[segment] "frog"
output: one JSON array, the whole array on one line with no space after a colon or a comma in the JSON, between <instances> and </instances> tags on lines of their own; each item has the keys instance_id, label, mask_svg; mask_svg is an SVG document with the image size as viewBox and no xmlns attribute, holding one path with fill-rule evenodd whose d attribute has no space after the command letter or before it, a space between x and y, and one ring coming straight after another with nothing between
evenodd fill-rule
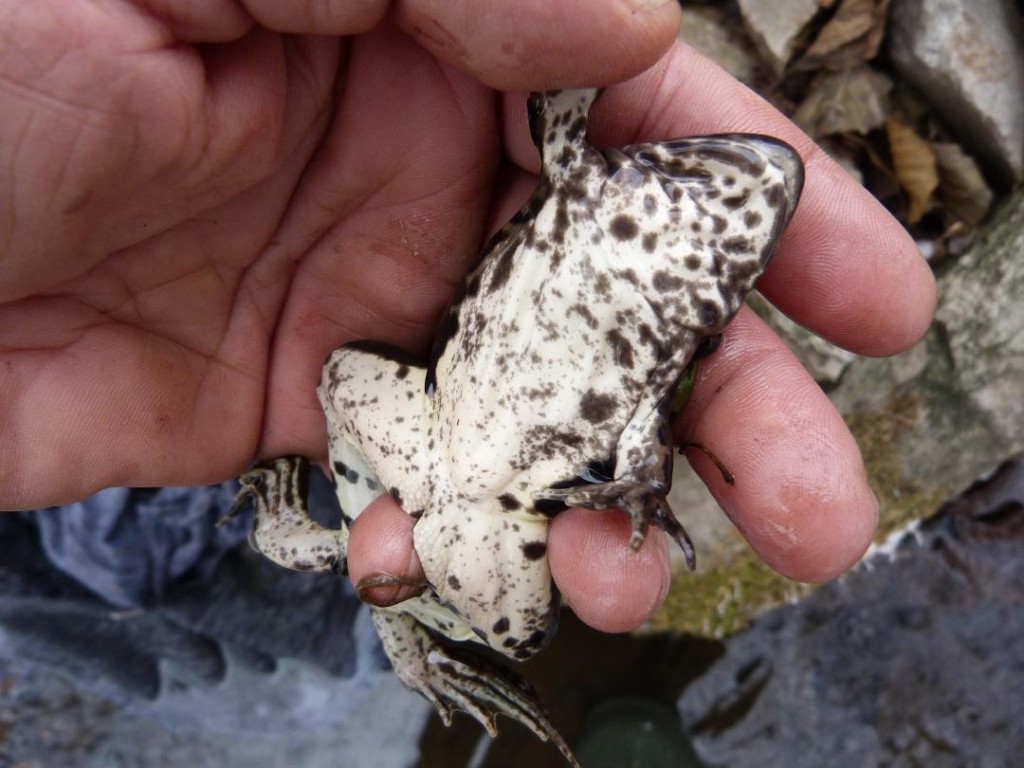
<instances>
[{"instance_id":1,"label":"frog","mask_svg":"<svg viewBox=\"0 0 1024 768\"><path fill-rule=\"evenodd\" d=\"M675 453L670 425L678 388L699 351L712 348L771 259L800 198L804 171L798 152L780 139L756 134L719 134L598 149L588 139L588 117L601 89L585 88L532 93L527 101L530 134L540 153L542 171L535 191L522 208L490 239L442 314L430 356L423 360L379 341L344 344L326 359L317 393L327 422L328 468L343 511L340 529L325 528L310 517L306 499L311 462L300 456L260 462L242 477L235 509L251 501L256 511L249 543L285 568L347 572L347 534L358 515L380 495L389 494L415 521L412 540L425 574L412 597L394 605L369 606L386 654L401 681L433 703L446 725L455 711L469 712L493 737L498 714L510 717L556 745L571 765L579 765L527 681L473 649L482 645L513 661L528 659L545 647L557 629L560 604L547 561L547 532L553 518L568 507L624 510L631 520L629 546L637 551L653 524L678 542L691 569L695 563L693 544L667 502Z\"/></svg>"}]
</instances>

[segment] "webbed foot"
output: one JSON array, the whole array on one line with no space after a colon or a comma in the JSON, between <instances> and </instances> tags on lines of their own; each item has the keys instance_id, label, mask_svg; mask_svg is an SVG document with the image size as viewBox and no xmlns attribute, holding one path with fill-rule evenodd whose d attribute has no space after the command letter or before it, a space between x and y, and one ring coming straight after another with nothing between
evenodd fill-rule
<instances>
[{"instance_id":1,"label":"webbed foot","mask_svg":"<svg viewBox=\"0 0 1024 768\"><path fill-rule=\"evenodd\" d=\"M251 501L255 509L253 527L248 537L251 547L282 566L295 570L346 572L347 531L324 528L309 516L307 504L308 486L310 468L308 460L302 457L285 457L256 464L239 479L241 487L226 518L230 518Z\"/></svg>"},{"instance_id":2,"label":"webbed foot","mask_svg":"<svg viewBox=\"0 0 1024 768\"><path fill-rule=\"evenodd\" d=\"M523 724L544 741L550 740L574 768L581 768L568 745L555 728L531 686L513 672L467 650L442 642L411 616L400 612L373 609L371 615L396 673L405 685L421 694L434 705L445 725L449 725L454 711L463 711L475 718L493 738L497 734L496 719L500 713Z\"/></svg>"}]
</instances>

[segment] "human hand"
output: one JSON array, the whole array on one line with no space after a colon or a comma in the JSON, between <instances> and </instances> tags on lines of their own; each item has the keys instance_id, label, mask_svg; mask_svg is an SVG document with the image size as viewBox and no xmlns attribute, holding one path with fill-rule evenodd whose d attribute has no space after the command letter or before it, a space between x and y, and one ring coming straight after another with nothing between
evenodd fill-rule
<instances>
[{"instance_id":1,"label":"human hand","mask_svg":"<svg viewBox=\"0 0 1024 768\"><path fill-rule=\"evenodd\" d=\"M160 3L153 15L132 5L92 8L45 2L17 7L0 30L0 70L9 86L0 96L0 145L0 209L6 212L0 281L0 395L5 443L0 459L0 503L11 509L64 502L109 485L202 484L238 473L253 455L324 454L323 420L313 392L326 352L353 338L375 338L424 352L442 307L484 236L523 201L538 165L527 135L521 96L501 99L479 83L520 90L619 80L651 64L675 36L676 4L632 16L614 4L481 10L479 3L403 3L393 15L433 56L387 23L376 26L382 3L308 4L289 4L217 4L175 19ZM795 144L809 165L803 203L761 288L792 317L841 345L873 355L903 350L924 331L935 299L929 272L898 225L789 125L721 72L686 49L679 49L642 77L607 92L593 115L598 144L727 130L770 132ZM696 463L727 511L770 565L795 578L824 579L848 567L865 548L875 510L855 444L818 389L756 319L745 314L730 326L721 349L707 362L678 434L716 447L745 482L731 490ZM635 556L624 546L626 525L615 513L569 511L553 524L548 555L560 589L582 618L603 629L625 629L645 618L668 586L667 554L660 535ZM400 573L411 561L409 518L383 500L361 517L349 550L352 571ZM344 40L284 35L253 27L253 16L271 28L336 34L371 33ZM498 173L501 138L511 171ZM399 535L375 535L397 523Z\"/></svg>"}]
</instances>

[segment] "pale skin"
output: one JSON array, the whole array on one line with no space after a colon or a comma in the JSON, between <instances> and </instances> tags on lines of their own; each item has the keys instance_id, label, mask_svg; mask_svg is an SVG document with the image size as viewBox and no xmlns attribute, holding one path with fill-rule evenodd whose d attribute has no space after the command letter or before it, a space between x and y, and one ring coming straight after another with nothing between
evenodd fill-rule
<instances>
[{"instance_id":1,"label":"pale skin","mask_svg":"<svg viewBox=\"0 0 1024 768\"><path fill-rule=\"evenodd\" d=\"M539 161L527 135L522 93L500 97L492 89L514 92L630 80L607 91L593 113L593 139L599 146L722 131L766 132L792 143L808 168L801 205L760 288L769 299L805 327L858 354L890 355L910 347L926 330L936 301L932 275L903 229L789 122L707 60L675 41L678 5L613 1L503 3L468 0L270 2L114 2L95 4L0 2L0 306L0 509L25 509L68 502L110 485L183 485L216 482L241 472L254 456L325 455L327 436L314 391L327 352L352 339L374 338L425 354L440 311L483 240L528 196ZM778 339L751 312L742 312L706 363L675 437L711 446L738 479L731 487L698 452L688 456L734 523L764 560L784 575L807 582L831 579L854 564L870 542L877 512L857 446L824 395ZM623 631L642 623L663 599L670 577L667 545L653 534L638 554L627 549L629 522L620 513L569 510L552 524L548 553L554 577L568 604L589 624L607 631ZM357 520L349 549L351 576L418 576L409 518L383 498Z\"/></svg>"}]
</instances>

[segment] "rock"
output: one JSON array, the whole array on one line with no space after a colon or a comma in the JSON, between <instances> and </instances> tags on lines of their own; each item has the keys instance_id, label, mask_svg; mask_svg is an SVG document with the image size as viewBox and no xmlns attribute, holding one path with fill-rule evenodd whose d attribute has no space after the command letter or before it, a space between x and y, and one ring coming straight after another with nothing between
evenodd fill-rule
<instances>
[{"instance_id":1,"label":"rock","mask_svg":"<svg viewBox=\"0 0 1024 768\"><path fill-rule=\"evenodd\" d=\"M1020 14L1010 0L893 0L888 47L891 63L902 78L922 92L970 154L980 156L1005 185L1024 180L1024 35Z\"/></svg>"},{"instance_id":2,"label":"rock","mask_svg":"<svg viewBox=\"0 0 1024 768\"><path fill-rule=\"evenodd\" d=\"M918 518L1024 448L1024 310L1019 301L1024 285L1024 192L1022 188L1004 202L960 261L941 277L936 321L923 341L905 354L886 359L860 359L848 369L840 385L830 394L858 438L881 508L883 534Z\"/></svg>"},{"instance_id":3,"label":"rock","mask_svg":"<svg viewBox=\"0 0 1024 768\"><path fill-rule=\"evenodd\" d=\"M778 76L782 74L793 55L802 33L810 21L822 8L818 0L785 0L781 2L766 3L759 0L738 0L745 25L754 43Z\"/></svg>"},{"instance_id":4,"label":"rock","mask_svg":"<svg viewBox=\"0 0 1024 768\"><path fill-rule=\"evenodd\" d=\"M741 768L766 765L851 767L870 766L1013 766L1024 751L1024 734L1018 717L1024 706L1024 646L1019 641L1024 625L1024 466L1017 459L994 478L877 553L844 578L822 588L800 604L782 607L758 619L751 629L726 641L726 654L682 694L678 704L687 731L705 764Z\"/></svg>"},{"instance_id":5,"label":"rock","mask_svg":"<svg viewBox=\"0 0 1024 768\"><path fill-rule=\"evenodd\" d=\"M740 24L717 8L683 6L682 11L682 22L679 34L679 39L713 60L735 78L748 85L753 85L759 63L751 42Z\"/></svg>"}]
</instances>

